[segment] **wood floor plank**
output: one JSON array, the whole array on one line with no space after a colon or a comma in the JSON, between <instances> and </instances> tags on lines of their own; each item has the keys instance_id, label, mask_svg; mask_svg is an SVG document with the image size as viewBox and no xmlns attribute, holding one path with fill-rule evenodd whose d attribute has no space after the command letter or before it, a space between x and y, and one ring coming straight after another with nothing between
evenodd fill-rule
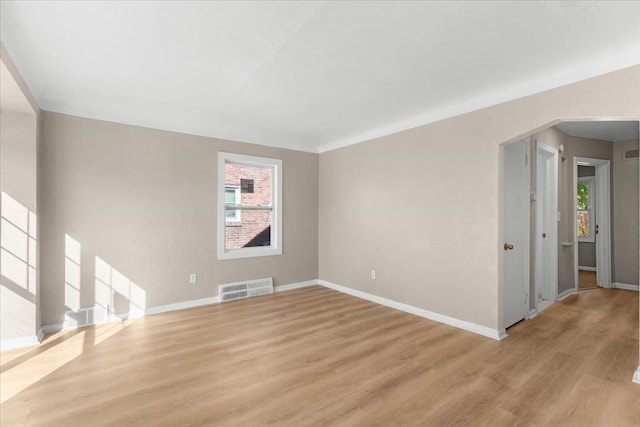
<instances>
[{"instance_id":1,"label":"wood floor plank","mask_svg":"<svg viewBox=\"0 0 640 427\"><path fill-rule=\"evenodd\" d=\"M595 289L582 292L550 307L533 320L521 322L508 330L510 338L499 342L320 287L316 286L257 298L173 312L49 335L40 346L1 354L0 386L4 400L0 408L1 426L177 426L240 426L283 425L288 426L367 425L543 426L547 425L604 426L640 426L640 388L629 380L638 363L638 292L622 290Z\"/></svg>"}]
</instances>

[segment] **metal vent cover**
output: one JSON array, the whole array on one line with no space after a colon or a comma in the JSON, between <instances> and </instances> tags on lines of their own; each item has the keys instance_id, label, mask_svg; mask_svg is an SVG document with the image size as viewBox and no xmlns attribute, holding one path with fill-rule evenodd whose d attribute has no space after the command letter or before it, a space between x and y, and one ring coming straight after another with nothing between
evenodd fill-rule
<instances>
[{"instance_id":1,"label":"metal vent cover","mask_svg":"<svg viewBox=\"0 0 640 427\"><path fill-rule=\"evenodd\" d=\"M228 293L222 295L222 301L226 301L243 298L247 297L248 295L247 291L242 291L238 292L234 292Z\"/></svg>"},{"instance_id":2,"label":"metal vent cover","mask_svg":"<svg viewBox=\"0 0 640 427\"><path fill-rule=\"evenodd\" d=\"M638 159L640 156L640 149L629 149L623 151L623 160L629 160Z\"/></svg>"},{"instance_id":3,"label":"metal vent cover","mask_svg":"<svg viewBox=\"0 0 640 427\"><path fill-rule=\"evenodd\" d=\"M273 293L273 279L271 278L266 278L243 281L224 284L219 285L219 293L220 301L223 302L229 301L261 295L264 295Z\"/></svg>"}]
</instances>

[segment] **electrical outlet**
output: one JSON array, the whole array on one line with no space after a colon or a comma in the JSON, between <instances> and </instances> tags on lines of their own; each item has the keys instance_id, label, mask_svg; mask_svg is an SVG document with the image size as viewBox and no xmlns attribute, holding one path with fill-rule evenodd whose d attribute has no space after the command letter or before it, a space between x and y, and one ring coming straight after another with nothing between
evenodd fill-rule
<instances>
[{"instance_id":1,"label":"electrical outlet","mask_svg":"<svg viewBox=\"0 0 640 427\"><path fill-rule=\"evenodd\" d=\"M376 279L376 272L375 270L371 270L371 279L374 280Z\"/></svg>"},{"instance_id":2,"label":"electrical outlet","mask_svg":"<svg viewBox=\"0 0 640 427\"><path fill-rule=\"evenodd\" d=\"M189 276L189 283L191 284L195 284L197 281L197 274L195 273L191 273Z\"/></svg>"}]
</instances>

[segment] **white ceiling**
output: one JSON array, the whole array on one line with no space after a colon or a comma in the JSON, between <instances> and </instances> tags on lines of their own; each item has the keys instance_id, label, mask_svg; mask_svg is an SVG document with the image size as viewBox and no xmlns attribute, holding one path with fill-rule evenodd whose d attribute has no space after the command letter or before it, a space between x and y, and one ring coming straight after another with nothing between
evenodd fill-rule
<instances>
[{"instance_id":1,"label":"white ceiling","mask_svg":"<svg viewBox=\"0 0 640 427\"><path fill-rule=\"evenodd\" d=\"M35 114L34 110L9 71L4 62L0 60L0 108L2 109L26 113Z\"/></svg>"},{"instance_id":2,"label":"white ceiling","mask_svg":"<svg viewBox=\"0 0 640 427\"><path fill-rule=\"evenodd\" d=\"M567 135L573 136L613 142L630 140L639 138L639 129L640 123L637 121L588 121L584 122L564 122L557 125L558 128Z\"/></svg>"},{"instance_id":3,"label":"white ceiling","mask_svg":"<svg viewBox=\"0 0 640 427\"><path fill-rule=\"evenodd\" d=\"M162 129L317 152L366 140L640 63L640 2L142 2L18 2L0 2L0 36L42 109Z\"/></svg>"}]
</instances>

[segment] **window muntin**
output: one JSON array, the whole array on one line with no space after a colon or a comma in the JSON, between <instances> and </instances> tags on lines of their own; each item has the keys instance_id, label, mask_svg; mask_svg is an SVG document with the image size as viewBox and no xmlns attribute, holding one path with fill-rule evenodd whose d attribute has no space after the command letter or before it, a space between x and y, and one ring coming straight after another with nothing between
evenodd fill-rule
<instances>
[{"instance_id":1,"label":"window muntin","mask_svg":"<svg viewBox=\"0 0 640 427\"><path fill-rule=\"evenodd\" d=\"M240 155L220 152L219 157L219 217L225 220L218 222L218 259L227 259L282 254L282 229L281 211L282 177L282 160Z\"/></svg>"}]
</instances>

